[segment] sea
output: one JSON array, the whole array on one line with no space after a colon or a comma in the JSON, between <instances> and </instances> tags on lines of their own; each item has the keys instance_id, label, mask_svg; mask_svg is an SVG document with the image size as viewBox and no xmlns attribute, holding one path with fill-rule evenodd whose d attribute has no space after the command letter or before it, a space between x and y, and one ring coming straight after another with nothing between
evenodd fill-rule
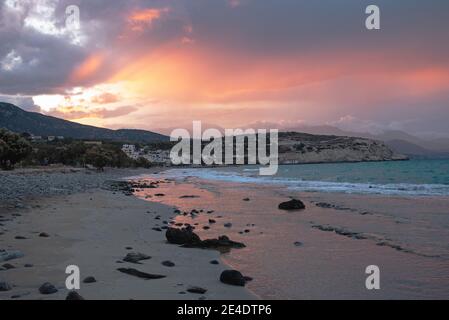
<instances>
[{"instance_id":1,"label":"sea","mask_svg":"<svg viewBox=\"0 0 449 320\"><path fill-rule=\"evenodd\" d=\"M207 180L274 185L282 185L294 190L308 192L332 192L339 193L372 194L407 196L449 196L449 159L438 159L436 160L418 160L373 162L313 164L289 165L280 165L277 174L273 176L259 176L259 167L251 166L237 166L218 168L176 169L167 171L166 175L178 178L187 177L195 177Z\"/></svg>"},{"instance_id":2,"label":"sea","mask_svg":"<svg viewBox=\"0 0 449 320\"><path fill-rule=\"evenodd\" d=\"M175 223L186 223L195 227L195 232L203 239L227 235L233 240L245 243L247 247L222 254L222 260L231 269L235 269L254 279L246 287L262 299L447 299L449 295L449 159L389 162L339 163L325 164L281 165L275 176L260 176L257 166L240 166L213 168L176 168L145 176L133 177L139 180L165 180L158 189L147 189L136 194L144 200L164 203L187 213L195 209L198 214L174 215ZM367 269L375 265L380 271L380 290L368 290L366 286ZM301 199L307 209L290 212L279 210L277 205L292 198Z\"/></svg>"}]
</instances>

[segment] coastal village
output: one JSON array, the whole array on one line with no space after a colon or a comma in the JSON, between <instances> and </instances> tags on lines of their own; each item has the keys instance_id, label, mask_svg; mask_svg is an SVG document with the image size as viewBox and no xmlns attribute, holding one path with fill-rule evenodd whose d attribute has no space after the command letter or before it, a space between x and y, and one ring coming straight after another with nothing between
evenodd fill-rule
<instances>
[{"instance_id":1,"label":"coastal village","mask_svg":"<svg viewBox=\"0 0 449 320\"><path fill-rule=\"evenodd\" d=\"M151 163L165 166L169 166L171 164L170 155L170 150L148 150L144 148L139 148L135 145L131 144L124 144L121 149L126 155L132 159L136 160L140 158L143 158L147 160Z\"/></svg>"}]
</instances>

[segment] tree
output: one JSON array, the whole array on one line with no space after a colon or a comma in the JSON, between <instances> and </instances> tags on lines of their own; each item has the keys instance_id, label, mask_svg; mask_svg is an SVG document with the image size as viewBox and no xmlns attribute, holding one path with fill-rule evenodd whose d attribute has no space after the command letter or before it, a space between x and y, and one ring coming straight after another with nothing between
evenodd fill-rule
<instances>
[{"instance_id":1,"label":"tree","mask_svg":"<svg viewBox=\"0 0 449 320\"><path fill-rule=\"evenodd\" d=\"M135 162L136 167L143 168L150 168L152 165L150 161L143 157L139 157Z\"/></svg>"},{"instance_id":2,"label":"tree","mask_svg":"<svg viewBox=\"0 0 449 320\"><path fill-rule=\"evenodd\" d=\"M27 140L23 138L19 135L4 129L0 129L0 167L4 169L12 169L14 166L16 164L31 154L32 150L31 144Z\"/></svg>"},{"instance_id":3,"label":"tree","mask_svg":"<svg viewBox=\"0 0 449 320\"><path fill-rule=\"evenodd\" d=\"M104 167L112 162L112 158L111 155L101 148L99 147L93 147L87 151L85 156L85 160L87 164L91 164L99 170L103 171Z\"/></svg>"}]
</instances>

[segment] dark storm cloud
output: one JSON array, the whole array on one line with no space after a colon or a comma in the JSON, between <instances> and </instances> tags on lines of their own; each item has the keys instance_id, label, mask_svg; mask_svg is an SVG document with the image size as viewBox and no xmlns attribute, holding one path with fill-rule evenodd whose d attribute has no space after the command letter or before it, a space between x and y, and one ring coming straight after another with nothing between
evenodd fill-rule
<instances>
[{"instance_id":1,"label":"dark storm cloud","mask_svg":"<svg viewBox=\"0 0 449 320\"><path fill-rule=\"evenodd\" d=\"M25 8L20 14L11 12L6 6L4 0L0 5L0 59L4 59L12 52L21 58L21 63L10 71L2 70L0 77L0 92L11 94L35 94L63 92L68 78L75 67L93 52L102 49L111 51L102 72L98 72L94 78L78 85L91 85L105 78L107 74L121 63L116 55L132 59L135 54L181 36L186 25L193 27L191 37L200 44L226 51L241 51L253 56L272 57L290 55L301 57L320 55L330 58L339 52L355 51L384 50L385 54L406 51L410 52L419 50L418 58L404 55L404 64L411 63L431 64L439 62L447 63L448 55L447 35L449 14L449 2L444 0L422 1L415 0L403 1L378 0L374 1L359 0L337 1L330 0L316 1L292 0L273 1L269 0L221 1L199 0L194 1L176 0L134 0L128 1L92 0L62 0L56 3L54 18L56 27L63 28L65 21L65 10L68 5L78 5L81 12L81 24L88 41L82 46L72 45L67 37L45 34L25 26L24 21L36 3L23 0L22 4ZM124 48L118 45L117 36L122 33L127 22L127 15L132 11L147 8L170 8L170 12L136 38ZM364 28L364 8L373 2L381 7L381 31L368 34Z\"/></svg>"},{"instance_id":2,"label":"dark storm cloud","mask_svg":"<svg viewBox=\"0 0 449 320\"><path fill-rule=\"evenodd\" d=\"M33 100L32 97L28 96L16 96L4 95L0 95L0 100L1 102L5 102L13 104L27 111L34 112L41 112L41 108L39 106L35 105Z\"/></svg>"}]
</instances>

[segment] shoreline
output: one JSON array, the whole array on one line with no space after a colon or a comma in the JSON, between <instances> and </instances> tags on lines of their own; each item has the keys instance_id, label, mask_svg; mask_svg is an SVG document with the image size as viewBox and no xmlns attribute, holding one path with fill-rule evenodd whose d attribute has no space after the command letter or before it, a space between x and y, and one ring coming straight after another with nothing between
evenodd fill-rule
<instances>
[{"instance_id":1,"label":"shoreline","mask_svg":"<svg viewBox=\"0 0 449 320\"><path fill-rule=\"evenodd\" d=\"M32 200L23 207L0 215L0 249L20 250L25 257L0 263L0 282L7 281L13 290L0 293L0 299L64 299L68 292L65 288L65 268L73 263L81 268L81 280L89 276L96 277L97 283L81 284L80 294L86 299L165 299L173 300L222 299L394 299L439 299L448 294L449 256L443 240L449 238L447 209L449 197L427 198L409 198L392 196L313 192L300 192L276 186L208 180L190 176L177 179L163 171L167 168L154 168L150 170L137 170L100 173L85 176L78 173L56 174L57 179L48 179L53 183L72 177L75 185L71 192ZM222 254L214 250L178 247L166 241L165 230L172 225L178 227L191 226L201 239L215 239L222 234L247 246ZM364 287L365 267L374 263L382 269L382 291L369 293ZM223 269L235 269L254 279L244 288L223 284L218 280ZM292 197L304 200L306 210L285 212L278 209L278 204ZM162 279L146 280L121 272L118 268L131 268L148 274L167 276ZM45 282L52 282L60 292L50 295L41 295L37 289ZM126 255L133 252L152 257L137 264L123 261ZM188 287L200 287L208 290L203 294L188 293ZM87 187L83 192L76 192L76 186ZM211 260L219 260L219 265L211 264ZM101 182L102 188L94 187ZM5 263L14 266L6 268Z\"/></svg>"},{"instance_id":2,"label":"shoreline","mask_svg":"<svg viewBox=\"0 0 449 320\"><path fill-rule=\"evenodd\" d=\"M24 208L18 208L8 213L2 213L2 234L0 234L0 249L17 250L23 253L23 257L0 263L0 280L8 283L13 289L0 293L0 299L65 299L69 291L65 287L65 268L71 264L79 266L81 275L81 288L78 293L87 300L96 299L165 299L174 300L231 299L246 300L259 298L247 289L224 284L219 281L221 271L231 268L223 262L218 251L211 250L183 248L167 243L165 239L165 232L152 230L161 226L162 221L168 221L173 215L174 207L154 202L145 201L133 196L127 196L122 193L95 188L88 191L31 200ZM146 280L119 272L118 268L131 268L151 274L166 275L164 279ZM152 257L137 264L123 261L124 257L131 252L141 253ZM58 290L56 294L42 295L37 289L46 281L52 283ZM188 293L190 287L199 287L207 290L204 294ZM91 275L98 282L85 284L82 280ZM122 173L120 179L126 179L137 171ZM161 167L144 171L149 174L160 171ZM171 267L163 265L164 260L176 264ZM210 264L211 260L219 260L219 265ZM6 263L14 268L3 268ZM40 237L43 232L48 237Z\"/></svg>"},{"instance_id":3,"label":"shoreline","mask_svg":"<svg viewBox=\"0 0 449 320\"><path fill-rule=\"evenodd\" d=\"M448 222L447 209L449 198L415 198L327 193L307 193L264 185L207 180L194 177L171 180L156 192L166 193L161 197L155 197L153 190L142 190L138 196L144 198L148 195L154 195L149 199L180 207L183 212L205 208L215 209L214 213L201 212L196 215L179 215L176 222L199 225L198 234L201 238L212 238L226 233L234 240L247 244L246 248L232 251L223 257L227 263L245 274L252 275L254 279L247 287L263 299L440 299L448 295L448 256L443 239L449 239L449 235L444 226ZM380 266L382 277L382 291L370 291L365 288L365 268L373 264ZM306 206L305 210L286 212L278 210L278 204L292 197L303 200ZM163 175L147 179L161 179ZM209 218L215 220L213 224L208 223ZM204 231L200 226L209 226Z\"/></svg>"}]
</instances>

